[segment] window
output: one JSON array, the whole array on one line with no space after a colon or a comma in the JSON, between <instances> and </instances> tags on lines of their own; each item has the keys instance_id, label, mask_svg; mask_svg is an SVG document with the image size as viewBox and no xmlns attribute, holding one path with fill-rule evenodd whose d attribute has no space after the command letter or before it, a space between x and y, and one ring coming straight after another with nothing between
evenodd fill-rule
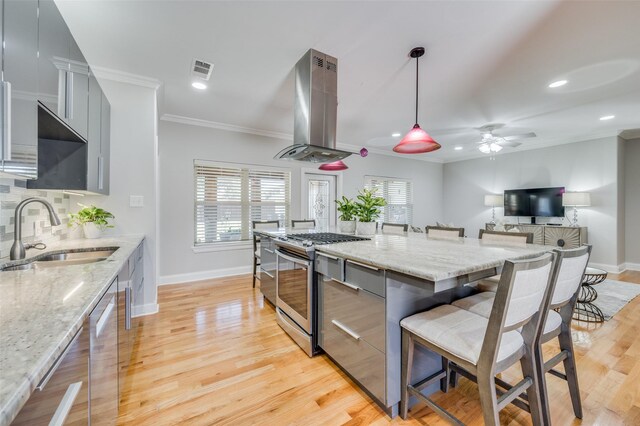
<instances>
[{"instance_id":1,"label":"window","mask_svg":"<svg viewBox=\"0 0 640 426\"><path fill-rule=\"evenodd\" d=\"M377 189L377 195L382 197L387 201L387 205L383 209L377 222L402 223L412 224L413 205L412 202L412 181L404 179L387 177L365 176L365 187L369 189Z\"/></svg>"},{"instance_id":2,"label":"window","mask_svg":"<svg viewBox=\"0 0 640 426\"><path fill-rule=\"evenodd\" d=\"M279 220L281 224L288 223L290 203L290 172L280 169L225 163L218 163L196 160L194 164L195 176L195 245L199 245L224 241L251 240L251 222L255 220Z\"/></svg>"}]
</instances>

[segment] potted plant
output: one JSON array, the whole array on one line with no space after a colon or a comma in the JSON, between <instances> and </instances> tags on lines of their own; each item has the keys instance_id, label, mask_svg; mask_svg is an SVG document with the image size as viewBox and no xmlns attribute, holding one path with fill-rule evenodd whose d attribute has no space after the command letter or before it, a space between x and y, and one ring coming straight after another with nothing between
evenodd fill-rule
<instances>
[{"instance_id":1,"label":"potted plant","mask_svg":"<svg viewBox=\"0 0 640 426\"><path fill-rule=\"evenodd\" d=\"M377 190L378 189L367 189L365 188L358 193L356 203L356 213L358 220L356 227L356 235L374 235L376 232L376 219L380 216L381 208L387 204L384 198L375 195Z\"/></svg>"},{"instance_id":2,"label":"potted plant","mask_svg":"<svg viewBox=\"0 0 640 426\"><path fill-rule=\"evenodd\" d=\"M356 220L357 208L356 204L353 200L343 196L341 200L335 200L337 207L337 211L340 213L339 218L339 232L349 234L354 234L356 229Z\"/></svg>"},{"instance_id":3,"label":"potted plant","mask_svg":"<svg viewBox=\"0 0 640 426\"><path fill-rule=\"evenodd\" d=\"M83 228L85 238L92 239L99 238L106 228L113 228L113 225L109 225L109 220L115 218L113 214L101 208L92 205L90 206L86 206L79 203L78 204L81 208L78 212L69 214L69 221L68 226L79 226Z\"/></svg>"}]
</instances>

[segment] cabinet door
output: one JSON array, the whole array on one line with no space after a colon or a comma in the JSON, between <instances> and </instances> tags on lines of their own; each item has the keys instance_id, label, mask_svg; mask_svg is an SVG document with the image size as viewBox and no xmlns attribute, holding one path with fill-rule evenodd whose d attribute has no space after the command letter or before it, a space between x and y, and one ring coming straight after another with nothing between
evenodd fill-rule
<instances>
[{"instance_id":1,"label":"cabinet door","mask_svg":"<svg viewBox=\"0 0 640 426\"><path fill-rule=\"evenodd\" d=\"M38 141L37 128L38 50L38 0L33 0L3 1L3 43L2 112L3 121L2 141L3 151L1 167L3 171L35 179L37 175L37 145Z\"/></svg>"},{"instance_id":2,"label":"cabinet door","mask_svg":"<svg viewBox=\"0 0 640 426\"><path fill-rule=\"evenodd\" d=\"M111 116L110 111L110 104L103 92L102 93L102 105L101 112L102 110L101 125L101 145L99 163L100 169L98 187L98 192L107 195L109 194L110 170L110 120Z\"/></svg>"},{"instance_id":3,"label":"cabinet door","mask_svg":"<svg viewBox=\"0 0 640 426\"><path fill-rule=\"evenodd\" d=\"M118 411L118 341L117 318L117 280L114 280L105 294L89 316L90 336L90 396L91 418L90 425L112 425L116 422Z\"/></svg>"},{"instance_id":4,"label":"cabinet door","mask_svg":"<svg viewBox=\"0 0 640 426\"><path fill-rule=\"evenodd\" d=\"M87 178L87 191L99 192L99 188L101 168L101 139L102 129L101 131L102 111L102 91L96 79L90 69L89 81L88 132Z\"/></svg>"},{"instance_id":5,"label":"cabinet door","mask_svg":"<svg viewBox=\"0 0 640 426\"><path fill-rule=\"evenodd\" d=\"M63 18L53 0L40 0L39 9L39 27L38 31L39 47L38 69L39 75L39 89L38 100L51 112L64 119L64 102L66 75L69 69L70 45L71 35Z\"/></svg>"},{"instance_id":6,"label":"cabinet door","mask_svg":"<svg viewBox=\"0 0 640 426\"><path fill-rule=\"evenodd\" d=\"M89 68L87 62L72 36L70 42L70 72L67 82L68 87L67 94L67 118L69 126L85 139L88 139L88 113L89 91Z\"/></svg>"}]
</instances>

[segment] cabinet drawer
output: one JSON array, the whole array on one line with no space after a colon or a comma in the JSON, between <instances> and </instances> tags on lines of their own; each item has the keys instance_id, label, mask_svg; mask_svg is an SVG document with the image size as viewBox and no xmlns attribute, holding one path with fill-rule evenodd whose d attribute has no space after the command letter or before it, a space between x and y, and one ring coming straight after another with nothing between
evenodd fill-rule
<instances>
[{"instance_id":1,"label":"cabinet drawer","mask_svg":"<svg viewBox=\"0 0 640 426\"><path fill-rule=\"evenodd\" d=\"M358 288L351 288L350 284L346 285L337 281L323 277L323 290L322 294L323 318L326 318L329 324L334 320L347 327L362 339L380 351L385 353L385 300L378 296Z\"/></svg>"},{"instance_id":2,"label":"cabinet drawer","mask_svg":"<svg viewBox=\"0 0 640 426\"><path fill-rule=\"evenodd\" d=\"M355 285L380 296L385 297L385 277L384 270L358 262L350 260L345 260L345 271L344 282Z\"/></svg>"},{"instance_id":3,"label":"cabinet drawer","mask_svg":"<svg viewBox=\"0 0 640 426\"><path fill-rule=\"evenodd\" d=\"M327 277L336 279L341 280L343 279L343 260L335 256L318 252L316 252L316 271L323 275Z\"/></svg>"},{"instance_id":4,"label":"cabinet drawer","mask_svg":"<svg viewBox=\"0 0 640 426\"><path fill-rule=\"evenodd\" d=\"M328 355L355 379L370 393L381 402L385 403L385 354L370 345L362 339L356 339L347 333L328 317L324 316L322 325L321 336L322 347Z\"/></svg>"},{"instance_id":5,"label":"cabinet drawer","mask_svg":"<svg viewBox=\"0 0 640 426\"><path fill-rule=\"evenodd\" d=\"M581 244L580 228L560 227L548 227L545 231L544 235L545 237L545 245L551 245L558 246L563 249L571 249L579 247Z\"/></svg>"}]
</instances>

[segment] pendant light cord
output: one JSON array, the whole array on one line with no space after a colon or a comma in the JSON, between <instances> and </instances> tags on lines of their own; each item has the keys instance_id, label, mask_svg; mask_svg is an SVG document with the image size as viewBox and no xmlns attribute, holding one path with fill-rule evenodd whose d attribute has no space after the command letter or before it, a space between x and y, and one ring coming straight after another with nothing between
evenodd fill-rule
<instances>
[{"instance_id":1,"label":"pendant light cord","mask_svg":"<svg viewBox=\"0 0 640 426\"><path fill-rule=\"evenodd\" d=\"M416 60L416 109L415 124L418 124L418 93L419 93L418 89L419 79L418 80L419 72L419 57L417 57Z\"/></svg>"}]
</instances>

